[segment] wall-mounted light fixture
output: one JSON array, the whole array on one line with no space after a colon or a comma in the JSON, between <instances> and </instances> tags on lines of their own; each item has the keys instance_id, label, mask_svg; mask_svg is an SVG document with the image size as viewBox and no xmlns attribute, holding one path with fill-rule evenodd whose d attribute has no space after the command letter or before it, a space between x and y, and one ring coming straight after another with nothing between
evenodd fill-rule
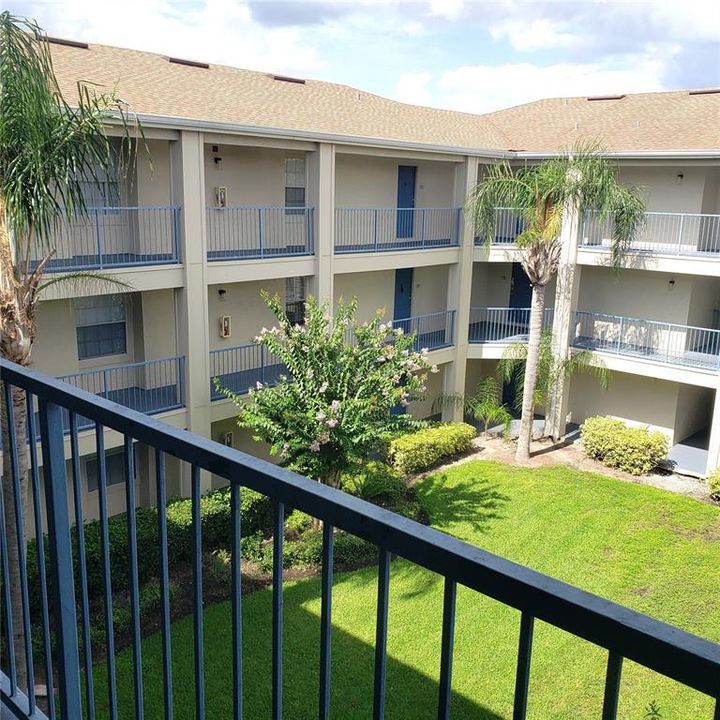
<instances>
[{"instance_id":1,"label":"wall-mounted light fixture","mask_svg":"<svg viewBox=\"0 0 720 720\"><path fill-rule=\"evenodd\" d=\"M684 180L684 175L683 173L679 173L676 177L676 183L678 184L682 184Z\"/></svg>"}]
</instances>

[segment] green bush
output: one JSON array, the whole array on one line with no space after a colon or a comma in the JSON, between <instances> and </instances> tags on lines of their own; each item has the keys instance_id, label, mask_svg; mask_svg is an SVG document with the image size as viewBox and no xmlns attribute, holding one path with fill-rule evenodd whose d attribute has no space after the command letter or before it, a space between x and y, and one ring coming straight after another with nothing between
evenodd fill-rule
<instances>
[{"instance_id":1,"label":"green bush","mask_svg":"<svg viewBox=\"0 0 720 720\"><path fill-rule=\"evenodd\" d=\"M309 515L299 510L293 510L287 517L285 521L285 526L288 532L296 535L301 534L307 530L312 526L313 518Z\"/></svg>"},{"instance_id":2,"label":"green bush","mask_svg":"<svg viewBox=\"0 0 720 720\"><path fill-rule=\"evenodd\" d=\"M153 578L139 591L139 605L141 617L154 614L160 611L162 605L162 601L160 583L158 579ZM171 580L168 586L169 600L172 601L176 591L176 586Z\"/></svg>"},{"instance_id":3,"label":"green bush","mask_svg":"<svg viewBox=\"0 0 720 720\"><path fill-rule=\"evenodd\" d=\"M436 465L441 461L448 459L470 450L472 442L476 435L476 429L467 423L446 423L401 436L391 441L389 448L389 459L393 466L399 473L406 475L428 469Z\"/></svg>"},{"instance_id":4,"label":"green bush","mask_svg":"<svg viewBox=\"0 0 720 720\"><path fill-rule=\"evenodd\" d=\"M604 464L638 476L649 472L667 457L668 443L666 436L661 432L639 427L629 427L620 421L601 417L593 417L586 420L581 429L581 434L584 450L589 457L596 459Z\"/></svg>"},{"instance_id":5,"label":"green bush","mask_svg":"<svg viewBox=\"0 0 720 720\"><path fill-rule=\"evenodd\" d=\"M710 497L716 500L720 500L720 468L715 468L707 478L709 487Z\"/></svg>"},{"instance_id":6,"label":"green bush","mask_svg":"<svg viewBox=\"0 0 720 720\"><path fill-rule=\"evenodd\" d=\"M354 472L344 474L341 479L341 485L342 489L362 499L384 506L393 504L401 499L406 491L406 487L397 470L385 463L379 461L371 460Z\"/></svg>"}]
</instances>

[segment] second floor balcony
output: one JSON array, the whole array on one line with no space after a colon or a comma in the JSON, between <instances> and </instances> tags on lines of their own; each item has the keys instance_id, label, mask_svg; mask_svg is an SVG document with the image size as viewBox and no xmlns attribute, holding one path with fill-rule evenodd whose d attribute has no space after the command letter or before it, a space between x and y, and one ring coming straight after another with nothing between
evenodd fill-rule
<instances>
[{"instance_id":1,"label":"second floor balcony","mask_svg":"<svg viewBox=\"0 0 720 720\"><path fill-rule=\"evenodd\" d=\"M404 334L415 334L415 349L418 353L421 349L434 350L452 346L454 341L455 310L449 310L429 314L394 320L392 324L394 328L402 328Z\"/></svg>"},{"instance_id":2,"label":"second floor balcony","mask_svg":"<svg viewBox=\"0 0 720 720\"><path fill-rule=\"evenodd\" d=\"M225 399L225 395L216 387L216 378L221 387L239 395L245 394L258 383L265 384L273 384L277 382L282 374L287 374L287 368L275 355L262 346L253 343L234 347L210 350L210 382L211 400L215 401Z\"/></svg>"},{"instance_id":3,"label":"second floor balcony","mask_svg":"<svg viewBox=\"0 0 720 720\"><path fill-rule=\"evenodd\" d=\"M634 240L629 245L627 250L633 252L662 255L691 256L700 256L706 259L720 256L720 214L701 214L654 212L646 212L643 225L639 229ZM601 221L596 212L588 211L584 214L580 232L580 246L584 249L609 250L612 244L613 224L611 220Z\"/></svg>"},{"instance_id":4,"label":"second floor balcony","mask_svg":"<svg viewBox=\"0 0 720 720\"><path fill-rule=\"evenodd\" d=\"M491 242L492 245L503 246L513 245L518 237L525 229L525 221L514 208L499 207L495 209L495 222ZM474 240L475 246L483 246L486 242L486 238L475 234Z\"/></svg>"},{"instance_id":5,"label":"second floor balcony","mask_svg":"<svg viewBox=\"0 0 720 720\"><path fill-rule=\"evenodd\" d=\"M575 327L572 342L574 347L604 352L666 364L715 371L720 370L720 331L711 329L591 312L577 311L575 315Z\"/></svg>"},{"instance_id":6,"label":"second floor balcony","mask_svg":"<svg viewBox=\"0 0 720 720\"><path fill-rule=\"evenodd\" d=\"M234 207L216 208L207 208L207 261L243 260L311 255L314 251L313 207Z\"/></svg>"},{"instance_id":7,"label":"second floor balcony","mask_svg":"<svg viewBox=\"0 0 720 720\"><path fill-rule=\"evenodd\" d=\"M90 207L85 215L65 217L60 220L53 235L51 243L55 251L46 268L46 272L65 272L122 268L180 263L181 258L179 228L179 207ZM41 257L33 257L30 264L37 264Z\"/></svg>"},{"instance_id":8,"label":"second floor balcony","mask_svg":"<svg viewBox=\"0 0 720 720\"><path fill-rule=\"evenodd\" d=\"M531 308L483 307L471 307L470 311L469 334L468 339L470 343L478 344L487 343L506 343L527 342ZM551 328L553 316L553 308L544 308L543 329Z\"/></svg>"},{"instance_id":9,"label":"second floor balcony","mask_svg":"<svg viewBox=\"0 0 720 720\"><path fill-rule=\"evenodd\" d=\"M337 208L335 212L335 252L340 254L347 253L365 253L457 247L459 243L459 237L462 209L458 208Z\"/></svg>"}]
</instances>

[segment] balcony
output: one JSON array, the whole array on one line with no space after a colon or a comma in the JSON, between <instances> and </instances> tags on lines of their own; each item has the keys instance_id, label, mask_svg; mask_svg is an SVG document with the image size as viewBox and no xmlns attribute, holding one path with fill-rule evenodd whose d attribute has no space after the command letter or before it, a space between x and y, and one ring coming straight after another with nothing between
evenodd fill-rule
<instances>
[{"instance_id":1,"label":"balcony","mask_svg":"<svg viewBox=\"0 0 720 720\"><path fill-rule=\"evenodd\" d=\"M645 216L645 222L627 249L630 252L654 255L689 256L700 256L704 258L720 258L720 215L653 212L647 212ZM584 249L609 250L612 244L613 224L611 220L601 221L594 211L585 211L580 234L580 246Z\"/></svg>"},{"instance_id":2,"label":"balcony","mask_svg":"<svg viewBox=\"0 0 720 720\"><path fill-rule=\"evenodd\" d=\"M33 669L56 681L51 690L58 718L82 718L98 703L109 716L118 717L118 697L123 711L141 717L144 710L172 715L173 684L192 685L195 704L183 708L185 714L201 717L208 693L222 692L228 699L227 716L242 717L243 673L262 673L272 678L272 717L283 717L284 649L294 641L292 624L284 625L283 526L286 508L296 508L322 521L322 573L315 598L319 612L317 649L305 654L315 669L306 692L317 696L321 718L327 719L334 679L344 668L333 662L332 649L344 630L333 622L335 528L346 531L378 547L376 608L372 608L374 644L368 663L355 666L352 671L374 679L368 682L376 717L382 718L385 704L398 690L387 678L389 621L394 635L415 632L405 616L393 614L392 572L405 572L413 565L437 574L444 584L444 599L437 607L437 636L425 638L430 650L438 649L437 717L447 719L455 694L452 688L457 591L491 599L518 617L517 654L503 667L512 677L513 718L524 720L533 701L531 675L550 672L548 658L531 670L534 623L550 624L589 644L586 652L607 657L607 669L598 680L598 715L614 720L627 685L620 682L625 659L717 699L720 656L718 645L540 573L327 486L183 430L158 423L131 408L120 412L114 403L12 363L2 363L0 376L8 393L15 387L29 394L28 403L39 402L43 477L41 485L36 451L30 452L30 477L36 501L42 487L44 503L36 502L29 520L39 534L46 523L51 564L39 563L38 613L32 613L24 553L20 553L19 593L9 593L7 554L3 552L4 604L17 612L5 612L5 631L12 637L12 618L21 617L29 682L19 687L15 644L6 644L0 662L0 709L23 720L45 718L35 693ZM106 486L99 484L101 565L88 569L83 542L73 551L68 503L74 501L78 522L83 523L83 503L72 489L80 484L74 467L66 468L62 415L84 416L96 422L99 442L105 427L121 433L129 459L133 441L145 443L157 459L154 481L161 503L167 496L165 461L171 456L182 464L191 480L193 537L187 581L192 588L193 643L182 650L194 655L194 673L179 675L174 668L171 629L167 515L157 513L157 547L139 547L132 462L124 468L127 503L129 637L133 669L121 687L117 681L115 649L112 604L105 605L102 647L110 693L93 697L93 676L103 672L89 642L90 612L87 590L89 572L102 579L107 596L112 592ZM221 685L205 676L205 627L203 555L204 530L200 510L202 470L224 477L231 487L230 603L231 629L225 637L212 637L212 652L227 658L228 682ZM268 645L255 649L263 664L248 664L242 633L241 492L246 487L270 497L274 512L275 541L272 562L272 596L263 607L266 615L251 622L267 622ZM138 556L148 552L157 553L162 662L155 668L165 696L145 695L142 651ZM6 480L19 495L18 446L9 442L12 471ZM0 547L7 548L6 523L0 523ZM13 414L9 413L9 437L16 438ZM33 618L40 648L30 640ZM100 453L100 478L104 477L105 454ZM554 657L558 674L563 672L562 657ZM400 564L391 562L396 555L404 559ZM50 627L55 643L50 652Z\"/></svg>"},{"instance_id":3,"label":"balcony","mask_svg":"<svg viewBox=\"0 0 720 720\"><path fill-rule=\"evenodd\" d=\"M59 377L58 380L110 401L137 411L151 415L184 407L184 356L176 356L94 370ZM78 430L87 429L93 425L91 419L78 417ZM63 428L69 431L69 420L65 416Z\"/></svg>"},{"instance_id":4,"label":"balcony","mask_svg":"<svg viewBox=\"0 0 720 720\"><path fill-rule=\"evenodd\" d=\"M387 208L337 208L335 212L335 254L358 253L370 253L455 247L459 246L459 232L462 208L411 208L407 209Z\"/></svg>"},{"instance_id":5,"label":"balcony","mask_svg":"<svg viewBox=\"0 0 720 720\"><path fill-rule=\"evenodd\" d=\"M572 342L573 347L610 353L617 355L637 358L663 364L717 371L720 367L720 331L716 330L598 313L577 311L575 315L575 330Z\"/></svg>"},{"instance_id":6,"label":"balcony","mask_svg":"<svg viewBox=\"0 0 720 720\"><path fill-rule=\"evenodd\" d=\"M455 310L450 310L402 319L393 320L392 324L394 328L402 328L405 334L415 334L414 348L418 352L422 349L434 350L452 346L454 342L454 332Z\"/></svg>"},{"instance_id":7,"label":"balcony","mask_svg":"<svg viewBox=\"0 0 720 720\"><path fill-rule=\"evenodd\" d=\"M254 344L249 344L231 348L214 350L210 351L210 380L211 400L215 401L225 399L225 395L218 391L215 385L216 377L221 386L239 395L246 394L250 388L254 388L258 382L264 384L273 384L277 382L282 374L287 374L287 368L269 351L264 347Z\"/></svg>"},{"instance_id":8,"label":"balcony","mask_svg":"<svg viewBox=\"0 0 720 720\"><path fill-rule=\"evenodd\" d=\"M55 253L46 266L46 272L62 272L175 264L180 263L179 224L179 207L94 207L87 209L87 216L64 217L59 223L52 238ZM41 257L33 257L31 263L36 266Z\"/></svg>"},{"instance_id":9,"label":"balcony","mask_svg":"<svg viewBox=\"0 0 720 720\"><path fill-rule=\"evenodd\" d=\"M207 212L207 261L243 260L313 255L314 249L313 208L301 207L297 208L275 207L236 207L220 208L208 207Z\"/></svg>"},{"instance_id":10,"label":"balcony","mask_svg":"<svg viewBox=\"0 0 720 720\"><path fill-rule=\"evenodd\" d=\"M495 209L495 223L491 245L502 246L514 245L516 238L525 230L525 222L515 209L501 207ZM485 237L475 236L474 240L475 246L480 246L485 245L486 241Z\"/></svg>"},{"instance_id":11,"label":"balcony","mask_svg":"<svg viewBox=\"0 0 720 720\"><path fill-rule=\"evenodd\" d=\"M470 311L469 334L468 341L473 344L496 343L522 343L527 342L528 338L530 315L530 308L473 307L472 307ZM543 329L551 328L553 316L553 308L544 308Z\"/></svg>"}]
</instances>

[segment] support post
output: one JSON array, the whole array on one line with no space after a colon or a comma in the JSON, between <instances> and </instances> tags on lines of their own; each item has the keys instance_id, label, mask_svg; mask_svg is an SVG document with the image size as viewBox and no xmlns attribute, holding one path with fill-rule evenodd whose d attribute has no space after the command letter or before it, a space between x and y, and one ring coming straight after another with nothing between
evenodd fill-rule
<instances>
[{"instance_id":1,"label":"support post","mask_svg":"<svg viewBox=\"0 0 720 720\"><path fill-rule=\"evenodd\" d=\"M311 288L312 292L319 301L328 303L332 314L334 289L333 276L335 208L335 146L328 143L320 143L315 151L308 153L308 201L310 206L314 208L315 225L315 273L312 279Z\"/></svg>"}]
</instances>

